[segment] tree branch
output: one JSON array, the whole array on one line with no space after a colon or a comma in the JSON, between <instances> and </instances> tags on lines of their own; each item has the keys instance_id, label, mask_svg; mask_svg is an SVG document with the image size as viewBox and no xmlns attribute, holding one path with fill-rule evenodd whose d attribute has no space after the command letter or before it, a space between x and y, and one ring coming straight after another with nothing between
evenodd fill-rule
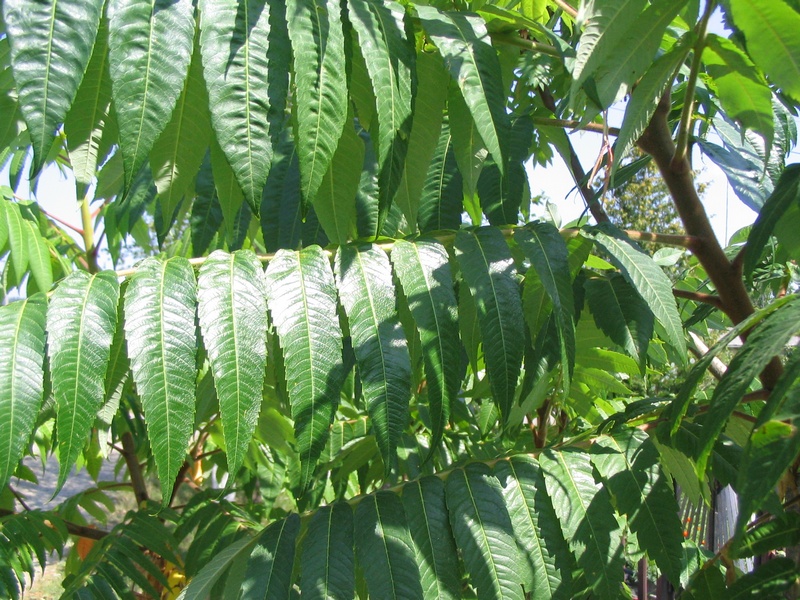
<instances>
[{"instance_id":1,"label":"tree branch","mask_svg":"<svg viewBox=\"0 0 800 600\"><path fill-rule=\"evenodd\" d=\"M580 121L572 119L562 119L543 117L533 117L532 120L535 125L550 127L556 127L576 130L577 131L589 131L603 134L604 133L615 136L619 135L621 129L614 127L608 127L607 131L603 124L591 122L587 123L581 123Z\"/></svg>"},{"instance_id":2,"label":"tree branch","mask_svg":"<svg viewBox=\"0 0 800 600\"><path fill-rule=\"evenodd\" d=\"M677 289L673 289L673 294L675 297L687 299L711 305L722 311L723 307L720 298L716 295Z\"/></svg>"},{"instance_id":3,"label":"tree branch","mask_svg":"<svg viewBox=\"0 0 800 600\"><path fill-rule=\"evenodd\" d=\"M566 13L573 18L577 18L578 11L573 7L563 0L554 0L554 3Z\"/></svg>"},{"instance_id":4,"label":"tree branch","mask_svg":"<svg viewBox=\"0 0 800 600\"><path fill-rule=\"evenodd\" d=\"M121 436L122 448L120 452L127 465L135 497L138 505L140 506L149 500L149 496L141 469L136 454L135 444L131 431L127 431Z\"/></svg>"},{"instance_id":5,"label":"tree branch","mask_svg":"<svg viewBox=\"0 0 800 600\"><path fill-rule=\"evenodd\" d=\"M108 531L103 530L76 524L68 521L61 520L69 534L90 539L100 540L109 535ZM0 517L4 517L25 514L23 513L17 513L11 510L0 508ZM53 526L48 523L51 527Z\"/></svg>"}]
</instances>

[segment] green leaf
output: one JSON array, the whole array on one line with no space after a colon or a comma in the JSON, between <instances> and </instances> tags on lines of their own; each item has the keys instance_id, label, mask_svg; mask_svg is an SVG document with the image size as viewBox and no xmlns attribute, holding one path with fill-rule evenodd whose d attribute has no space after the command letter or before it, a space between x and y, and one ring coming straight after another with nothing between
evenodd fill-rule
<instances>
[{"instance_id":1,"label":"green leaf","mask_svg":"<svg viewBox=\"0 0 800 600\"><path fill-rule=\"evenodd\" d=\"M507 156L506 147L506 137L509 126L502 81L500 75L500 65L494 48L484 40L489 39L484 22L480 17L454 12L442 12L433 7L417 5L416 9L425 30L439 50L452 77L458 84L464 99L471 112L477 129L489 152L495 160L501 172L505 173Z\"/></svg>"},{"instance_id":2,"label":"green leaf","mask_svg":"<svg viewBox=\"0 0 800 600\"><path fill-rule=\"evenodd\" d=\"M38 224L32 220L26 219L22 219L23 228L26 230L28 262L29 269L39 291L49 291L53 283L53 276L49 245L40 232Z\"/></svg>"},{"instance_id":3,"label":"green leaf","mask_svg":"<svg viewBox=\"0 0 800 600\"><path fill-rule=\"evenodd\" d=\"M792 511L787 511L783 515L759 525L743 534L738 544L732 549L731 556L735 558L746 558L765 554L771 551L797 545L800 541L800 514Z\"/></svg>"},{"instance_id":4,"label":"green leaf","mask_svg":"<svg viewBox=\"0 0 800 600\"><path fill-rule=\"evenodd\" d=\"M437 53L419 52L416 58L417 89L425 92L415 96L413 103L413 115L403 175L395 201L401 208L408 224L417 224L417 213L423 188L432 159L437 146L442 125L443 113L449 76L442 63L441 57Z\"/></svg>"},{"instance_id":5,"label":"green leaf","mask_svg":"<svg viewBox=\"0 0 800 600\"><path fill-rule=\"evenodd\" d=\"M289 597L292 584L292 572L295 550L295 540L300 528L300 519L297 513L292 513L286 518L271 524L260 534L247 563L244 579L241 586L241 593L244 598L263 598L267 600L277 600Z\"/></svg>"},{"instance_id":6,"label":"green leaf","mask_svg":"<svg viewBox=\"0 0 800 600\"><path fill-rule=\"evenodd\" d=\"M464 194L468 197L473 196L476 192L480 175L487 157L488 152L478 131L475 122L457 85L451 80L448 90L448 121L453 141L455 158L462 177Z\"/></svg>"},{"instance_id":7,"label":"green leaf","mask_svg":"<svg viewBox=\"0 0 800 600\"><path fill-rule=\"evenodd\" d=\"M414 45L406 37L404 19L405 11L402 5L392 0L349 0L347 4L349 19L358 37L360 49L375 93L377 117L376 155L379 167L379 208L378 231L382 227L403 175L411 125L412 107L412 68L415 57Z\"/></svg>"},{"instance_id":8,"label":"green leaf","mask_svg":"<svg viewBox=\"0 0 800 600\"><path fill-rule=\"evenodd\" d=\"M295 137L300 165L302 198L305 204L313 202L323 182L323 178L330 166L348 120L348 109L345 65L344 38L340 16L340 3L334 0L289 0L286 4L286 16L293 54L292 68L296 92L293 110L295 121Z\"/></svg>"},{"instance_id":9,"label":"green leaf","mask_svg":"<svg viewBox=\"0 0 800 600\"><path fill-rule=\"evenodd\" d=\"M758 66L784 91L796 99L800 99L800 38L795 34L800 28L800 14L788 4L782 1L762 0L731 0L730 9L735 25L745 36L748 52Z\"/></svg>"},{"instance_id":10,"label":"green leaf","mask_svg":"<svg viewBox=\"0 0 800 600\"><path fill-rule=\"evenodd\" d=\"M192 212L190 217L192 252L194 256L201 256L207 251L219 229L223 220L222 210L212 174L210 151L207 151L196 180L195 187L195 197L192 204Z\"/></svg>"},{"instance_id":11,"label":"green leaf","mask_svg":"<svg viewBox=\"0 0 800 600\"><path fill-rule=\"evenodd\" d=\"M192 58L185 84L169 123L153 146L150 156L150 163L162 210L163 222L171 222L176 208L184 196L188 194L201 165L209 144L210 134L207 97L199 52L195 52Z\"/></svg>"},{"instance_id":12,"label":"green leaf","mask_svg":"<svg viewBox=\"0 0 800 600\"><path fill-rule=\"evenodd\" d=\"M269 309L283 349L287 387L301 465L301 488L309 483L321 453L327 443L345 374L342 365L342 334L338 321L336 288L329 261L322 249L317 246L311 246L299 252L280 250L269 264L266 274Z\"/></svg>"},{"instance_id":13,"label":"green leaf","mask_svg":"<svg viewBox=\"0 0 800 600\"><path fill-rule=\"evenodd\" d=\"M103 0L58 0L31 2L24 0L5 0L2 6L5 29L11 43L11 62L21 110L27 124L34 150L34 172L38 173L46 159L56 130L63 122L72 104L90 59L102 12Z\"/></svg>"},{"instance_id":14,"label":"green leaf","mask_svg":"<svg viewBox=\"0 0 800 600\"><path fill-rule=\"evenodd\" d=\"M525 344L525 335L521 300L512 256L500 229L486 227L470 232L463 230L457 232L454 244L457 259L476 306L488 375L494 401L499 407L503 420L507 419L512 407Z\"/></svg>"},{"instance_id":15,"label":"green leaf","mask_svg":"<svg viewBox=\"0 0 800 600\"><path fill-rule=\"evenodd\" d=\"M568 393L570 379L575 363L575 338L574 315L575 311L572 287L572 279L568 259L568 252L566 244L555 226L546 222L538 222L515 232L514 239L530 261L548 295L552 301L560 344L564 394Z\"/></svg>"},{"instance_id":16,"label":"green leaf","mask_svg":"<svg viewBox=\"0 0 800 600\"><path fill-rule=\"evenodd\" d=\"M176 257L165 261L152 257L140 263L125 292L125 329L132 374L141 401L157 471L162 488L162 502L165 507L170 500L172 484L184 459L194 423L196 366L195 361L196 346L195 313L196 290L194 273L187 259Z\"/></svg>"},{"instance_id":17,"label":"green leaf","mask_svg":"<svg viewBox=\"0 0 800 600\"><path fill-rule=\"evenodd\" d=\"M110 0L108 9L110 25L109 32L109 62L114 102L120 133L120 148L123 158L126 188L130 185L145 161L154 143L168 123L183 88L192 52L195 27L194 10L191 0Z\"/></svg>"},{"instance_id":18,"label":"green leaf","mask_svg":"<svg viewBox=\"0 0 800 600\"><path fill-rule=\"evenodd\" d=\"M636 534L639 545L676 587L680 584L681 563L683 554L679 508L674 491L659 467L659 453L645 433L629 427L613 437L601 436L592 447L592 460L610 491L615 497L617 510L626 515L631 531Z\"/></svg>"},{"instance_id":19,"label":"green leaf","mask_svg":"<svg viewBox=\"0 0 800 600\"><path fill-rule=\"evenodd\" d=\"M420 580L423 590L421 598L433 600L454 600L461 597L461 587L457 559L457 552L448 520L448 514L445 498L445 485L439 477L429 476L404 485L402 499L411 536L417 551Z\"/></svg>"},{"instance_id":20,"label":"green leaf","mask_svg":"<svg viewBox=\"0 0 800 600\"><path fill-rule=\"evenodd\" d=\"M260 262L252 251L241 251L230 254L217 250L208 257L199 270L197 295L199 325L212 370L219 403L229 473L236 474L244 459L257 422L261 404L266 362L267 339L266 291Z\"/></svg>"},{"instance_id":21,"label":"green leaf","mask_svg":"<svg viewBox=\"0 0 800 600\"><path fill-rule=\"evenodd\" d=\"M457 469L448 476L446 483L446 495L452 530L469 575L470 581L479 599L497 598L508 599L524 599L523 580L518 568L523 561L512 533L512 525L504 500L502 487L487 465L480 463L473 463L462 469Z\"/></svg>"},{"instance_id":22,"label":"green leaf","mask_svg":"<svg viewBox=\"0 0 800 600\"><path fill-rule=\"evenodd\" d=\"M677 349L682 360L686 358L686 345L681 322L676 303L672 293L672 284L661 268L646 254L623 234L614 228L599 226L587 232L588 236L607 252L612 263L618 268L647 304L664 329L671 344Z\"/></svg>"},{"instance_id":23,"label":"green leaf","mask_svg":"<svg viewBox=\"0 0 800 600\"><path fill-rule=\"evenodd\" d=\"M341 502L319 508L311 518L303 543L301 559L300 588L303 598L319 599L348 600L352 599L355 593L354 566L353 512L349 504Z\"/></svg>"},{"instance_id":24,"label":"green leaf","mask_svg":"<svg viewBox=\"0 0 800 600\"><path fill-rule=\"evenodd\" d=\"M228 161L216 140L212 139L210 150L210 157L213 175L213 179L223 217L228 241L235 238L235 229L236 219L241 210L244 199L244 194Z\"/></svg>"},{"instance_id":25,"label":"green leaf","mask_svg":"<svg viewBox=\"0 0 800 600\"><path fill-rule=\"evenodd\" d=\"M356 248L342 245L337 252L335 262L336 281L340 299L348 319L353 348L373 431L383 459L385 472L389 472L395 462L397 445L407 422L411 380L411 363L406 341L395 308L395 294L389 261L385 253L371 244Z\"/></svg>"},{"instance_id":26,"label":"green leaf","mask_svg":"<svg viewBox=\"0 0 800 600\"><path fill-rule=\"evenodd\" d=\"M421 340L431 418L433 423L431 451L441 443L444 427L448 424L451 404L456 400L461 381L461 344L459 338L457 304L447 251L439 242L422 239L413 243L399 240L395 243L391 256L392 262L415 321Z\"/></svg>"},{"instance_id":27,"label":"green leaf","mask_svg":"<svg viewBox=\"0 0 800 600\"><path fill-rule=\"evenodd\" d=\"M514 535L520 548L524 550L533 581L525 581L525 587L531 598L544 599L565 599L573 597L571 586L574 560L559 528L557 518L547 493L541 469L533 458L523 455L513 457L507 461L499 461L494 468L494 473L503 486L503 495L513 526Z\"/></svg>"},{"instance_id":28,"label":"green leaf","mask_svg":"<svg viewBox=\"0 0 800 600\"><path fill-rule=\"evenodd\" d=\"M188 586L178 595L178 600L205 600L209 595L217 581L223 576L232 565L247 558L252 551L254 544L258 541L258 537L243 537L216 554L196 576L192 578Z\"/></svg>"},{"instance_id":29,"label":"green leaf","mask_svg":"<svg viewBox=\"0 0 800 600\"><path fill-rule=\"evenodd\" d=\"M8 235L8 241L10 252L10 258L5 259L10 261L17 276L20 280L28 267L29 261L29 244L27 238L28 231L20 212L19 205L15 202L4 202L6 220Z\"/></svg>"},{"instance_id":30,"label":"green leaf","mask_svg":"<svg viewBox=\"0 0 800 600\"><path fill-rule=\"evenodd\" d=\"M620 546L621 535L607 489L596 484L589 455L576 451L558 451L548 450L540 455L539 462L544 473L546 486L564 534L575 554L578 566L583 568L585 578L598 598L618 598L621 593L620 586L623 574L623 563Z\"/></svg>"},{"instance_id":31,"label":"green leaf","mask_svg":"<svg viewBox=\"0 0 800 600\"><path fill-rule=\"evenodd\" d=\"M460 227L462 216L462 202L463 196L461 175L457 168L448 122L446 119L441 126L438 143L430 162L426 165L427 171L418 206L417 219L420 231L424 233L444 229L456 230Z\"/></svg>"},{"instance_id":32,"label":"green leaf","mask_svg":"<svg viewBox=\"0 0 800 600\"><path fill-rule=\"evenodd\" d=\"M687 600L715 600L723 597L727 597L727 593L723 576L720 570L716 568L709 568L705 569L700 569L691 580L689 585L681 596L687 598Z\"/></svg>"},{"instance_id":33,"label":"green leaf","mask_svg":"<svg viewBox=\"0 0 800 600\"><path fill-rule=\"evenodd\" d=\"M43 366L45 353L45 317L47 302L44 294L37 294L24 300L17 301L0 307L0 414L5 415L0 421L0 490L4 490L27 446L43 400L44 378Z\"/></svg>"},{"instance_id":34,"label":"green leaf","mask_svg":"<svg viewBox=\"0 0 800 600\"><path fill-rule=\"evenodd\" d=\"M355 528L356 550L360 567L363 571L369 593L372 598L393 599L422 598L419 570L416 565L414 545L408 529L402 502L396 494L388 491L378 491L377 493L367 496L359 502L355 512Z\"/></svg>"},{"instance_id":35,"label":"green leaf","mask_svg":"<svg viewBox=\"0 0 800 600\"><path fill-rule=\"evenodd\" d=\"M348 120L330 165L323 178L316 196L312 201L314 210L325 233L332 243L342 245L356 236L356 207L355 196L358 191L365 151L365 146L352 125L352 120Z\"/></svg>"},{"instance_id":36,"label":"green leaf","mask_svg":"<svg viewBox=\"0 0 800 600\"><path fill-rule=\"evenodd\" d=\"M654 330L654 316L647 304L622 275L615 273L608 277L593 277L586 280L585 287L588 304L596 325L615 343L622 347L637 363L641 372L644 373L649 343Z\"/></svg>"},{"instance_id":37,"label":"green leaf","mask_svg":"<svg viewBox=\"0 0 800 600\"><path fill-rule=\"evenodd\" d=\"M781 219L784 215L793 205L800 206L800 163L787 166L783 171L772 193L767 199L760 211L748 236L744 261L744 272L749 281L752 281L752 273L761 260L763 250Z\"/></svg>"},{"instance_id":38,"label":"green leaf","mask_svg":"<svg viewBox=\"0 0 800 600\"><path fill-rule=\"evenodd\" d=\"M76 271L61 282L52 295L47 316L48 354L57 419L56 428L58 442L59 474L54 496L61 489L76 459L86 444L87 437L105 398L105 376L109 363L111 347L117 325L117 311L119 300L119 287L116 274L109 271L91 275L83 271Z\"/></svg>"},{"instance_id":39,"label":"green leaf","mask_svg":"<svg viewBox=\"0 0 800 600\"><path fill-rule=\"evenodd\" d=\"M727 589L725 597L734 600L776 598L782 598L787 591L795 585L798 575L798 569L793 559L784 556L772 558L761 565L754 571L745 574L739 578Z\"/></svg>"},{"instance_id":40,"label":"green leaf","mask_svg":"<svg viewBox=\"0 0 800 600\"><path fill-rule=\"evenodd\" d=\"M697 465L698 474L702 475L705 471L706 465L715 441L722 432L729 417L739 403L752 381L763 369L772 358L782 352L786 344L800 326L800 302L793 302L766 317L762 323L750 333L744 346L732 360L725 374L716 387L704 422Z\"/></svg>"},{"instance_id":41,"label":"green leaf","mask_svg":"<svg viewBox=\"0 0 800 600\"><path fill-rule=\"evenodd\" d=\"M249 0L245 3L234 0L202 0L200 4L200 43L212 122L219 143L251 208L258 215L261 197L273 156L273 148L279 131L285 122L284 112L288 90L289 48L283 3L264 0Z\"/></svg>"}]
</instances>

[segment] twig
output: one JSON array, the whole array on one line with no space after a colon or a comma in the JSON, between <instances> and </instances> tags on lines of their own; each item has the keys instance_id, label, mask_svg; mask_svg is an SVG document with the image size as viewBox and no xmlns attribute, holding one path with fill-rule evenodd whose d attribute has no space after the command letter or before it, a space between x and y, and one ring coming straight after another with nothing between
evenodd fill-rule
<instances>
[{"instance_id":1,"label":"twig","mask_svg":"<svg viewBox=\"0 0 800 600\"><path fill-rule=\"evenodd\" d=\"M523 38L513 33L490 33L492 41L520 48L525 50L532 51L558 58L562 56L554 46L532 40Z\"/></svg>"},{"instance_id":2,"label":"twig","mask_svg":"<svg viewBox=\"0 0 800 600\"><path fill-rule=\"evenodd\" d=\"M673 296L695 301L713 306L721 311L723 308L720 298L716 295L709 294L678 289L673 289Z\"/></svg>"},{"instance_id":3,"label":"twig","mask_svg":"<svg viewBox=\"0 0 800 600\"><path fill-rule=\"evenodd\" d=\"M604 125L600 123L588 122L590 123L581 123L580 121L572 119L563 119L543 117L533 117L532 120L535 125L548 127L556 127L570 129L577 131L587 131L604 134ZM618 136L621 129L614 127L608 127L608 135Z\"/></svg>"},{"instance_id":4,"label":"twig","mask_svg":"<svg viewBox=\"0 0 800 600\"><path fill-rule=\"evenodd\" d=\"M709 348L701 338L695 333L689 330L689 336L691 343L689 349L698 359L709 352ZM709 366L709 370L714 377L718 380L722 378L727 370L727 366L718 357L714 357Z\"/></svg>"},{"instance_id":5,"label":"twig","mask_svg":"<svg viewBox=\"0 0 800 600\"><path fill-rule=\"evenodd\" d=\"M135 443L132 435L128 430L121 436L122 448L120 452L127 465L135 497L138 505L140 506L149 500L149 496L144 478L136 454Z\"/></svg>"},{"instance_id":6,"label":"twig","mask_svg":"<svg viewBox=\"0 0 800 600\"><path fill-rule=\"evenodd\" d=\"M554 3L566 13L573 18L577 18L578 12L576 9L563 0L554 0Z\"/></svg>"},{"instance_id":7,"label":"twig","mask_svg":"<svg viewBox=\"0 0 800 600\"><path fill-rule=\"evenodd\" d=\"M62 519L62 522L69 534L90 539L100 540L109 535L109 532L101 529L98 529L76 524ZM6 509L0 508L0 517L12 516L22 514ZM48 523L49 524L52 528L52 523Z\"/></svg>"},{"instance_id":8,"label":"twig","mask_svg":"<svg viewBox=\"0 0 800 600\"><path fill-rule=\"evenodd\" d=\"M17 501L25 511L30 511L31 509L24 500L24 498L15 490L9 485L8 488Z\"/></svg>"}]
</instances>

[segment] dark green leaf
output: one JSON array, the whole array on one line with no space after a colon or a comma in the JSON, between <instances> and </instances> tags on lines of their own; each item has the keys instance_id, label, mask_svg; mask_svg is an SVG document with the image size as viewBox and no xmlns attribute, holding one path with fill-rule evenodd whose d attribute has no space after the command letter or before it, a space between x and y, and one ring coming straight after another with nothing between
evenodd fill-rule
<instances>
[{"instance_id":1,"label":"dark green leaf","mask_svg":"<svg viewBox=\"0 0 800 600\"><path fill-rule=\"evenodd\" d=\"M458 229L461 223L463 190L461 175L457 168L448 122L444 121L441 127L438 143L431 159L427 167L427 171L419 202L417 215L418 225L421 232L437 231L443 229Z\"/></svg>"},{"instance_id":2,"label":"dark green leaf","mask_svg":"<svg viewBox=\"0 0 800 600\"><path fill-rule=\"evenodd\" d=\"M795 585L798 577L798 569L794 561L788 557L776 557L767 561L755 570L740 577L727 590L725 597L734 600L742 600L746 599L761 600L768 598L785 598L784 593Z\"/></svg>"},{"instance_id":3,"label":"dark green leaf","mask_svg":"<svg viewBox=\"0 0 800 600\"><path fill-rule=\"evenodd\" d=\"M300 519L297 513L292 513L288 517L270 525L260 534L247 563L247 566L241 588L242 597L248 599L281 600L289 597L292 581L292 572L295 550L295 540L300 528Z\"/></svg>"},{"instance_id":4,"label":"dark green leaf","mask_svg":"<svg viewBox=\"0 0 800 600\"><path fill-rule=\"evenodd\" d=\"M792 511L788 511L774 519L761 524L743 534L740 540L732 550L731 555L735 558L743 558L764 555L771 551L797 545L800 541L800 514Z\"/></svg>"},{"instance_id":5,"label":"dark green leaf","mask_svg":"<svg viewBox=\"0 0 800 600\"><path fill-rule=\"evenodd\" d=\"M196 180L195 193L190 219L192 246L192 253L196 256L201 256L208 250L223 221L223 216L219 198L213 181L210 152L207 151Z\"/></svg>"},{"instance_id":6,"label":"dark green leaf","mask_svg":"<svg viewBox=\"0 0 800 600\"><path fill-rule=\"evenodd\" d=\"M348 503L336 503L318 509L311 519L303 543L301 562L300 589L303 598L319 599L348 600L353 599L355 590L354 570L353 511Z\"/></svg>"}]
</instances>

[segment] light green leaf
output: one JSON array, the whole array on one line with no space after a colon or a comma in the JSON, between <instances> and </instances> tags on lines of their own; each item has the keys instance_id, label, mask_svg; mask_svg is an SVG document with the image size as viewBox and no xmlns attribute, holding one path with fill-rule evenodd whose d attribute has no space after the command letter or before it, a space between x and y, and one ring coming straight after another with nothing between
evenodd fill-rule
<instances>
[{"instance_id":1,"label":"light green leaf","mask_svg":"<svg viewBox=\"0 0 800 600\"><path fill-rule=\"evenodd\" d=\"M283 349L287 386L301 465L301 488L309 483L321 453L327 443L345 374L342 365L342 334L338 321L336 287L328 258L319 246L310 246L299 252L280 250L270 263L266 273L269 309Z\"/></svg>"},{"instance_id":2,"label":"light green leaf","mask_svg":"<svg viewBox=\"0 0 800 600\"><path fill-rule=\"evenodd\" d=\"M577 558L578 566L583 568L585 578L598 598L616 599L620 597L623 572L623 563L621 549L621 534L607 490L595 482L591 463L588 455L577 451L558 451L548 450L540 455L539 461L544 474L547 489L564 534Z\"/></svg>"},{"instance_id":3,"label":"light green leaf","mask_svg":"<svg viewBox=\"0 0 800 600\"><path fill-rule=\"evenodd\" d=\"M130 185L145 161L154 143L168 123L183 88L192 52L195 27L194 10L191 0L110 0L108 10L110 26L109 33L109 63L114 103L120 134L120 148L123 158L126 188Z\"/></svg>"},{"instance_id":4,"label":"light green leaf","mask_svg":"<svg viewBox=\"0 0 800 600\"><path fill-rule=\"evenodd\" d=\"M507 159L506 138L509 126L502 81L500 75L500 65L494 48L487 42L488 36L485 25L480 17L454 12L441 12L434 7L417 5L416 9L425 30L439 50L452 77L456 81L469 108L479 133L502 173L504 173Z\"/></svg>"},{"instance_id":5,"label":"light green leaf","mask_svg":"<svg viewBox=\"0 0 800 600\"><path fill-rule=\"evenodd\" d=\"M414 544L410 535L402 502L396 494L388 491L378 491L377 493L367 496L359 502L355 512L355 530L356 550L360 567L363 571L370 597L389 600L397 600L422 597L419 571L416 564Z\"/></svg>"},{"instance_id":6,"label":"light green leaf","mask_svg":"<svg viewBox=\"0 0 800 600\"><path fill-rule=\"evenodd\" d=\"M165 261L152 257L140 263L125 292L125 331L133 378L141 401L157 471L162 488L162 502L165 507L170 500L172 485L178 470L184 459L194 423L196 366L195 361L196 346L195 313L196 290L194 273L187 259L176 257Z\"/></svg>"},{"instance_id":7,"label":"light green leaf","mask_svg":"<svg viewBox=\"0 0 800 600\"><path fill-rule=\"evenodd\" d=\"M336 281L340 299L348 319L353 348L372 426L387 474L395 462L397 445L408 420L408 406L411 390L411 363L406 341L395 308L395 294L389 261L385 253L375 246L366 245L359 247L341 246L337 252L335 262Z\"/></svg>"},{"instance_id":8,"label":"light green leaf","mask_svg":"<svg viewBox=\"0 0 800 600\"><path fill-rule=\"evenodd\" d=\"M800 14L785 2L770 0L731 0L730 9L735 25L745 36L748 53L769 78L787 93L796 99L800 99L800 38L796 35L800 27Z\"/></svg>"},{"instance_id":9,"label":"light green leaf","mask_svg":"<svg viewBox=\"0 0 800 600\"><path fill-rule=\"evenodd\" d=\"M477 190L479 178L488 154L488 152L478 131L473 118L458 86L451 80L448 90L448 120L453 141L455 158L462 177L464 195L469 197L475 194Z\"/></svg>"},{"instance_id":10,"label":"light green leaf","mask_svg":"<svg viewBox=\"0 0 800 600\"><path fill-rule=\"evenodd\" d=\"M303 543L301 562L300 587L302 598L344 600L351 600L355 594L354 567L353 513L349 504L341 502L319 508L311 518Z\"/></svg>"},{"instance_id":11,"label":"light green leaf","mask_svg":"<svg viewBox=\"0 0 800 600\"><path fill-rule=\"evenodd\" d=\"M14 302L0 307L0 413L3 417L0 421L0 490L4 490L27 446L43 400L44 376L43 366L45 353L45 315L47 308L47 301L44 294L37 294L26 299Z\"/></svg>"},{"instance_id":12,"label":"light green leaf","mask_svg":"<svg viewBox=\"0 0 800 600\"><path fill-rule=\"evenodd\" d=\"M56 130L63 122L72 104L90 59L102 12L103 0L56 0L33 2L22 0L4 0L2 8L5 28L11 43L11 62L21 111L26 121L34 150L34 172L38 172L45 162Z\"/></svg>"},{"instance_id":13,"label":"light green leaf","mask_svg":"<svg viewBox=\"0 0 800 600\"><path fill-rule=\"evenodd\" d=\"M429 476L404 485L402 499L411 536L417 551L417 559L423 592L420 597L429 600L454 600L461 597L461 587L457 559L457 552L448 520L448 514L445 498L445 485L439 477Z\"/></svg>"},{"instance_id":14,"label":"light green leaf","mask_svg":"<svg viewBox=\"0 0 800 600\"><path fill-rule=\"evenodd\" d=\"M672 284L661 268L656 265L652 258L644 253L623 234L614 228L598 226L585 233L607 252L612 263L618 268L647 304L664 329L671 344L677 349L682 360L686 358L686 345L682 325L675 300L672 293Z\"/></svg>"},{"instance_id":15,"label":"light green leaf","mask_svg":"<svg viewBox=\"0 0 800 600\"><path fill-rule=\"evenodd\" d=\"M252 551L253 546L257 542L258 536L244 537L226 547L215 555L197 575L191 579L188 586L180 593L177 600L206 600L216 583L228 570L232 564L245 560Z\"/></svg>"},{"instance_id":16,"label":"light green leaf","mask_svg":"<svg viewBox=\"0 0 800 600\"><path fill-rule=\"evenodd\" d=\"M286 30L284 3L265 0L249 0L242 2L235 0L202 0L200 4L201 49L212 122L220 145L251 208L258 215L262 192L273 157L273 150L280 128L286 123L284 112L288 88L289 46Z\"/></svg>"},{"instance_id":17,"label":"light green leaf","mask_svg":"<svg viewBox=\"0 0 800 600\"><path fill-rule=\"evenodd\" d=\"M230 254L217 250L208 257L199 270L197 295L199 324L213 374L219 403L229 473L236 474L244 459L260 412L266 362L267 338L266 291L260 262L252 251L241 251Z\"/></svg>"},{"instance_id":18,"label":"light green leaf","mask_svg":"<svg viewBox=\"0 0 800 600\"><path fill-rule=\"evenodd\" d=\"M117 311L119 300L119 287L115 273L109 271L91 275L83 271L76 271L61 282L53 293L47 315L48 353L57 418L56 422L59 462L59 476L54 495L61 489L77 457L86 444L88 435L106 395L105 376L109 363L111 347L117 325Z\"/></svg>"},{"instance_id":19,"label":"light green leaf","mask_svg":"<svg viewBox=\"0 0 800 600\"><path fill-rule=\"evenodd\" d=\"M794 561L788 556L771 558L756 569L739 577L726 591L725 597L734 600L777 598L785 597L784 593L791 589L796 583L798 575L798 569Z\"/></svg>"},{"instance_id":20,"label":"light green leaf","mask_svg":"<svg viewBox=\"0 0 800 600\"><path fill-rule=\"evenodd\" d=\"M498 405L503 420L507 419L512 407L525 344L525 335L521 299L512 256L500 229L486 227L470 232L461 229L456 235L454 246L457 259L476 306L488 375L494 401Z\"/></svg>"},{"instance_id":21,"label":"light green leaf","mask_svg":"<svg viewBox=\"0 0 800 600\"><path fill-rule=\"evenodd\" d=\"M53 276L49 245L40 232L38 224L33 221L26 219L22 219L22 223L27 241L28 267L39 291L49 292L53 282Z\"/></svg>"},{"instance_id":22,"label":"light green leaf","mask_svg":"<svg viewBox=\"0 0 800 600\"><path fill-rule=\"evenodd\" d=\"M457 469L448 476L446 483L446 496L452 530L471 582L479 600L492 598L513 599L524 599L523 580L519 566L524 563L512 533L512 524L504 500L502 487L487 465L474 462L463 469Z\"/></svg>"},{"instance_id":23,"label":"light green leaf","mask_svg":"<svg viewBox=\"0 0 800 600\"><path fill-rule=\"evenodd\" d=\"M644 432L634 428L628 428L613 436L600 436L592 447L592 460L616 501L617 510L626 515L632 532L636 534L639 545L676 587L680 585L680 577L683 552L679 508L674 491L659 467L659 455L657 450Z\"/></svg>"},{"instance_id":24,"label":"light green leaf","mask_svg":"<svg viewBox=\"0 0 800 600\"><path fill-rule=\"evenodd\" d=\"M17 278L21 279L28 267L29 263L29 250L30 244L28 240L30 231L25 224L25 220L21 216L19 205L15 202L7 202L3 201L5 205L5 212L8 235L8 241L10 252L10 256L5 259L10 260Z\"/></svg>"},{"instance_id":25,"label":"light green leaf","mask_svg":"<svg viewBox=\"0 0 800 600\"><path fill-rule=\"evenodd\" d=\"M503 494L513 527L514 535L520 548L524 550L532 579L524 582L526 590L533 599L566 599L572 597L572 571L575 567L574 560L557 522L556 515L546 491L542 473L537 462L528 456L516 456L507 461L499 461L494 468L494 473L503 486Z\"/></svg>"},{"instance_id":26,"label":"light green leaf","mask_svg":"<svg viewBox=\"0 0 800 600\"><path fill-rule=\"evenodd\" d=\"M447 251L439 242L421 239L413 243L398 239L390 256L415 321L421 340L431 418L433 424L431 451L441 443L444 427L448 424L451 404L456 400L461 381L461 346L459 337L457 305Z\"/></svg>"},{"instance_id":27,"label":"light green leaf","mask_svg":"<svg viewBox=\"0 0 800 600\"><path fill-rule=\"evenodd\" d=\"M431 160L426 166L426 174L417 209L417 218L419 230L423 233L445 229L455 230L460 227L463 209L462 204L463 197L462 178L456 163L448 121L444 120L441 126L438 142Z\"/></svg>"},{"instance_id":28,"label":"light green leaf","mask_svg":"<svg viewBox=\"0 0 800 600\"><path fill-rule=\"evenodd\" d=\"M771 551L793 546L800 543L800 514L793 511L788 511L781 516L760 524L744 533L740 541L731 552L731 556L735 558L746 558L765 554Z\"/></svg>"},{"instance_id":29,"label":"light green leaf","mask_svg":"<svg viewBox=\"0 0 800 600\"><path fill-rule=\"evenodd\" d=\"M289 597L292 584L292 572L295 550L295 540L300 528L300 519L297 513L292 513L286 518L271 524L260 534L247 563L244 579L241 586L242 598L263 598L267 600L281 600Z\"/></svg>"},{"instance_id":30,"label":"light green leaf","mask_svg":"<svg viewBox=\"0 0 800 600\"><path fill-rule=\"evenodd\" d=\"M331 163L348 120L348 109L345 65L344 38L340 16L340 4L335 0L289 0L286 4L286 16L293 55L292 67L296 92L293 113L295 121L295 137L300 165L302 198L305 204L313 202L323 182L323 178Z\"/></svg>"}]
</instances>

